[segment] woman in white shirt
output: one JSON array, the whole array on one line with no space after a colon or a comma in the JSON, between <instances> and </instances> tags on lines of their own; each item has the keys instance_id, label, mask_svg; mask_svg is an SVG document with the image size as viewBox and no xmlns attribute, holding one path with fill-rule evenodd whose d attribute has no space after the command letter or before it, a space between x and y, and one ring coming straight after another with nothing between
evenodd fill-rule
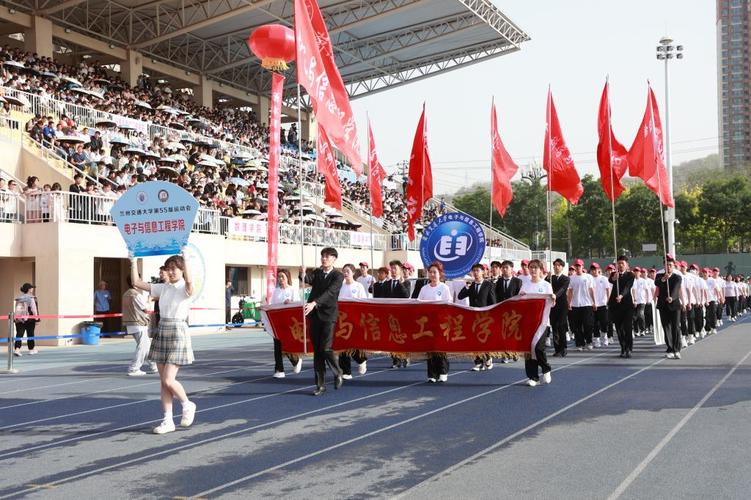
<instances>
[{"instance_id":1,"label":"woman in white shirt","mask_svg":"<svg viewBox=\"0 0 751 500\"><path fill-rule=\"evenodd\" d=\"M724 290L726 309L726 315L731 322L736 321L736 309L737 295L738 293L736 285L731 274L727 274L725 279Z\"/></svg>"},{"instance_id":2,"label":"woman in white shirt","mask_svg":"<svg viewBox=\"0 0 751 500\"><path fill-rule=\"evenodd\" d=\"M428 276L429 282L421 288L418 296L418 300L425 301L438 301L447 303L451 303L453 298L452 291L446 284L442 282L444 278L444 272L443 265L439 262L433 262L428 269ZM445 353L428 353L427 366L428 382L433 383L437 381L446 382L449 370L449 362Z\"/></svg>"},{"instance_id":3,"label":"woman in white shirt","mask_svg":"<svg viewBox=\"0 0 751 500\"><path fill-rule=\"evenodd\" d=\"M283 269L278 271L277 278L277 286L273 292L270 304L286 304L295 301L294 291L291 285L290 273ZM285 374L283 364L283 355L281 341L276 338L273 339L274 347L275 371L274 378L284 378ZM294 373L300 373L302 365L302 358L295 356L291 354L287 354L287 358L293 366Z\"/></svg>"},{"instance_id":4,"label":"woman in white shirt","mask_svg":"<svg viewBox=\"0 0 751 500\"><path fill-rule=\"evenodd\" d=\"M527 385L533 387L538 385L540 381L538 367L542 368L542 382L548 384L553 380L550 374L552 367L548 364L545 352L545 335L543 335L536 344L534 349L535 359L530 356L525 359L525 370L528 377ZM541 261L537 259L533 259L528 263L529 279L523 282L519 295L535 294L546 295L552 298L554 306L555 300L555 295L549 282L542 279L542 265Z\"/></svg>"},{"instance_id":5,"label":"woman in white shirt","mask_svg":"<svg viewBox=\"0 0 751 500\"><path fill-rule=\"evenodd\" d=\"M345 264L342 270L344 276L344 280L338 296L338 300L360 300L368 298L367 292L362 284L354 279L355 269L354 264ZM352 380L351 367L352 357L359 364L358 373L364 375L367 371L367 356L365 352L357 350L351 353L345 352L340 353L339 358L339 364L343 374L342 375L343 379L348 380Z\"/></svg>"},{"instance_id":6,"label":"woman in white shirt","mask_svg":"<svg viewBox=\"0 0 751 500\"><path fill-rule=\"evenodd\" d=\"M148 292L159 301L160 318L156 337L152 339L148 360L157 364L161 383L161 400L164 413L163 421L153 431L156 435L175 431L172 410L174 397L182 402L182 412L181 427L191 427L195 416L196 404L190 401L183 387L176 379L177 374L180 366L192 364L194 357L187 322L191 299L194 290L191 276L184 258L178 255L169 257L164 264L167 276L167 283L153 284L144 282L139 275L136 260L131 257L131 277L133 285L137 288Z\"/></svg>"}]
</instances>

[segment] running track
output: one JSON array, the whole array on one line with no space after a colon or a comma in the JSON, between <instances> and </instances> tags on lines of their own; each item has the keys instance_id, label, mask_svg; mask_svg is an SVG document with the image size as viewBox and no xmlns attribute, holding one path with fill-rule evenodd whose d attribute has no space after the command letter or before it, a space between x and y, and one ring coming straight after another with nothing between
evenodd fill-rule
<instances>
[{"instance_id":1,"label":"running track","mask_svg":"<svg viewBox=\"0 0 751 500\"><path fill-rule=\"evenodd\" d=\"M0 498L225 498L569 498L573 499L646 498L748 498L751 482L749 414L751 407L751 327L741 320L685 350L682 361L667 360L647 337L637 340L633 359L619 359L617 346L553 359L553 384L526 388L522 362L498 366L490 372L469 372L469 362L452 362L448 384L426 384L424 362L393 371L388 358L371 358L369 372L318 398L312 397L312 362L306 360L302 374L274 380L270 340L262 333L236 330L227 335L194 337L197 363L183 371L181 379L200 409L193 428L158 437L149 433L161 417L156 376L131 378L123 374L133 345L129 341L42 351L40 355L18 359L19 375L0 377Z\"/></svg>"}]
</instances>

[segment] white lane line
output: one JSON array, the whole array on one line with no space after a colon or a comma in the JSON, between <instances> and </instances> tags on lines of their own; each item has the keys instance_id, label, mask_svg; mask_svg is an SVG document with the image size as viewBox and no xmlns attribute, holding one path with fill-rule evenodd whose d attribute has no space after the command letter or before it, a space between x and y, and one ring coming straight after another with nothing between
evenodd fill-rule
<instances>
[{"instance_id":1,"label":"white lane line","mask_svg":"<svg viewBox=\"0 0 751 500\"><path fill-rule=\"evenodd\" d=\"M735 364L721 380L686 414L654 448L645 458L621 483L607 499L612 500L618 499L656 457L661 451L685 425L706 402L727 380L735 372L738 367L748 359L751 354L751 349L739 362Z\"/></svg>"},{"instance_id":2,"label":"white lane line","mask_svg":"<svg viewBox=\"0 0 751 500\"><path fill-rule=\"evenodd\" d=\"M504 390L526 381L526 377L505 385L480 393L398 422L392 424L348 440L330 446L326 448L285 462L237 479L208 490L193 494L189 498L204 497L248 481L260 476L289 466L311 458L371 437L418 420L463 404ZM565 369L592 359L613 353L609 351L568 364L555 369L553 371ZM451 374L451 376L466 373L472 373L468 370ZM416 383L405 387L417 385Z\"/></svg>"}]
</instances>

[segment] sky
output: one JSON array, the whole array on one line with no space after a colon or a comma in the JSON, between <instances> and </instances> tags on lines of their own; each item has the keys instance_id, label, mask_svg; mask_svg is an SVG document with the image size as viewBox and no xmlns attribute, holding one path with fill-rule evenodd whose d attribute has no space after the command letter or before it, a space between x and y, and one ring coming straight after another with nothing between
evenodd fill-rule
<instances>
[{"instance_id":1,"label":"sky","mask_svg":"<svg viewBox=\"0 0 751 500\"><path fill-rule=\"evenodd\" d=\"M651 80L664 121L664 62L656 60L656 47L661 36L668 35L684 47L684 59L670 61L670 117L673 164L718 152L716 5L715 0L598 0L493 0L497 7L532 38L517 52L352 101L364 149L366 142L366 114L370 115L380 162L391 172L397 162L408 159L422 103L426 101L429 146L436 194L452 193L466 184L490 181L490 101L495 96L500 135L507 149L521 169L533 161L542 162L547 88L551 86L563 133L581 177L589 172L599 177L595 156L597 141L597 111L605 79L609 75L613 128L617 139L629 149L642 118L646 103L647 80Z\"/></svg>"}]
</instances>

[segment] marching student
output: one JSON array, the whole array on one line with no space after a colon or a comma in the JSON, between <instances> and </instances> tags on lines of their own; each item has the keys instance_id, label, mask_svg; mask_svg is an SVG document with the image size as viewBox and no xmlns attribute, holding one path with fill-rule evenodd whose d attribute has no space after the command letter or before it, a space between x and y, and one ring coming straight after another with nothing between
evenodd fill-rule
<instances>
[{"instance_id":1,"label":"marching student","mask_svg":"<svg viewBox=\"0 0 751 500\"><path fill-rule=\"evenodd\" d=\"M570 277L570 282L568 292L569 309L572 313L572 329L574 333L576 346L579 351L583 351L585 348L589 350L593 349L592 342L592 332L594 324L594 312L595 308L594 295L594 284L591 276L583 272L584 263L582 259L577 259L574 264L575 274Z\"/></svg>"},{"instance_id":2,"label":"marching student","mask_svg":"<svg viewBox=\"0 0 751 500\"><path fill-rule=\"evenodd\" d=\"M551 367L548 363L545 351L545 339L546 335L542 335L534 347L534 359L530 356L525 356L525 371L528 378L527 385L531 387L535 387L540 383L539 370L542 372L542 383L546 384L550 384L552 380L551 373ZM528 263L529 279L523 285L518 295L535 294L549 295L555 303L556 296L550 283L542 278L542 270L543 266L541 261L537 259L533 259Z\"/></svg>"},{"instance_id":3,"label":"marching student","mask_svg":"<svg viewBox=\"0 0 751 500\"><path fill-rule=\"evenodd\" d=\"M377 281L373 283L372 296L374 298L386 298L386 282L389 276L389 270L385 267L380 267L377 271Z\"/></svg>"},{"instance_id":4,"label":"marching student","mask_svg":"<svg viewBox=\"0 0 751 500\"><path fill-rule=\"evenodd\" d=\"M428 284L422 287L417 300L428 301L439 301L451 303L452 299L452 293L448 286L442 282L445 279L443 265L436 261L431 264L428 268ZM446 382L449 370L449 362L445 353L427 353L428 357L427 362L427 374L429 383L442 382Z\"/></svg>"},{"instance_id":5,"label":"marching student","mask_svg":"<svg viewBox=\"0 0 751 500\"><path fill-rule=\"evenodd\" d=\"M500 279L502 273L501 266L501 261L492 261L490 265L490 276L489 281L494 285L496 284L498 279Z\"/></svg>"},{"instance_id":6,"label":"marching student","mask_svg":"<svg viewBox=\"0 0 751 500\"><path fill-rule=\"evenodd\" d=\"M706 335L704 328L705 316L704 311L705 307L708 303L708 287L704 277L699 275L699 270L698 265L692 264L690 267L690 273L692 276L694 284L694 291L696 302L694 305L694 324L695 336L698 338L704 338Z\"/></svg>"},{"instance_id":7,"label":"marching student","mask_svg":"<svg viewBox=\"0 0 751 500\"><path fill-rule=\"evenodd\" d=\"M656 276L657 291L657 307L660 313L662 327L665 333L665 339L667 346L667 350L666 357L670 359L681 359L680 353L682 346L681 338L682 336L679 327L681 312L681 287L682 277L675 272L675 261L673 257L669 255L666 258L666 267L665 272L661 273Z\"/></svg>"},{"instance_id":8,"label":"marching student","mask_svg":"<svg viewBox=\"0 0 751 500\"><path fill-rule=\"evenodd\" d=\"M706 335L715 334L717 325L717 308L719 287L710 269L705 267L703 270L703 274L706 280L707 292L707 305L706 310L705 333Z\"/></svg>"},{"instance_id":9,"label":"marching student","mask_svg":"<svg viewBox=\"0 0 751 500\"><path fill-rule=\"evenodd\" d=\"M521 262L520 266L521 268L518 277L524 282L529 280L529 272L528 267L530 260L524 258ZM512 266L513 268L513 263Z\"/></svg>"},{"instance_id":10,"label":"marching student","mask_svg":"<svg viewBox=\"0 0 751 500\"><path fill-rule=\"evenodd\" d=\"M518 294L523 282L521 278L514 275L513 266L513 262L509 260L504 260L501 264L501 274L495 285L495 299L497 304ZM518 359L517 353L504 353L500 358L501 364L509 363Z\"/></svg>"},{"instance_id":11,"label":"marching student","mask_svg":"<svg viewBox=\"0 0 751 500\"><path fill-rule=\"evenodd\" d=\"M594 317L594 336L593 343L596 348L608 346L608 309L607 305L609 298L611 285L607 278L602 275L600 265L594 261L590 266L590 271L594 284L594 302L595 306Z\"/></svg>"},{"instance_id":12,"label":"marching student","mask_svg":"<svg viewBox=\"0 0 751 500\"><path fill-rule=\"evenodd\" d=\"M355 267L351 264L345 264L342 269L344 280L338 296L338 300L367 299L368 297L366 290L361 282L354 280ZM344 380L352 380L351 367L351 362L353 357L358 364L358 371L360 375L364 375L367 371L367 356L365 352L357 350L351 354L343 352L339 354L339 365L342 371L342 376Z\"/></svg>"},{"instance_id":13,"label":"marching student","mask_svg":"<svg viewBox=\"0 0 751 500\"><path fill-rule=\"evenodd\" d=\"M390 275L390 279L385 282L383 286L384 297L394 299L406 299L410 298L410 293L406 283L404 281L403 266L400 260L393 260L389 262ZM392 354L392 368L407 367L409 363L409 357L402 357Z\"/></svg>"},{"instance_id":14,"label":"marching student","mask_svg":"<svg viewBox=\"0 0 751 500\"><path fill-rule=\"evenodd\" d=\"M273 292L270 304L287 304L296 300L294 290L291 285L291 280L290 273L286 270L282 269L277 272L277 286ZM275 369L273 378L284 378L285 376L283 361L283 354L281 341L276 338L273 339L274 349ZM292 365L294 373L300 373L302 366L302 358L291 354L287 354L287 358Z\"/></svg>"},{"instance_id":15,"label":"marching student","mask_svg":"<svg viewBox=\"0 0 751 500\"><path fill-rule=\"evenodd\" d=\"M144 296L143 292L134 287L132 281L131 276L126 276L126 282L129 289L122 295L122 321L127 333L131 335L136 343L136 350L127 372L128 376L142 376L148 373L158 373L157 365L149 361L147 371L142 370L150 349L151 339L148 335L149 317L147 306L147 302L148 298Z\"/></svg>"},{"instance_id":16,"label":"marching student","mask_svg":"<svg viewBox=\"0 0 751 500\"><path fill-rule=\"evenodd\" d=\"M632 289L634 282L634 275L629 269L628 258L622 254L617 260L617 270L610 276L610 281L613 285L611 289L609 304L609 312L611 316L618 336L621 349L620 358L630 358L633 347L633 321L634 307Z\"/></svg>"},{"instance_id":17,"label":"marching student","mask_svg":"<svg viewBox=\"0 0 751 500\"><path fill-rule=\"evenodd\" d=\"M654 333L654 312L655 290L655 283L654 279L656 275L656 268L650 268L647 273L646 282L647 301L645 309L645 321L647 333L651 335Z\"/></svg>"},{"instance_id":18,"label":"marching student","mask_svg":"<svg viewBox=\"0 0 751 500\"><path fill-rule=\"evenodd\" d=\"M484 270L482 265L478 263L472 266L471 271L473 280L466 283L466 287L459 291L458 298L463 299L468 298L470 307L485 307L496 303L495 293L493 284L488 280L484 280ZM471 371L490 370L493 366L493 359L491 355L487 353L475 358L474 366Z\"/></svg>"},{"instance_id":19,"label":"marching student","mask_svg":"<svg viewBox=\"0 0 751 500\"><path fill-rule=\"evenodd\" d=\"M633 331L635 337L640 337L646 334L646 325L645 310L647 302L647 285L645 277L646 275L646 271L639 267L633 267L634 283L632 288L632 292L634 297L634 302L636 307L634 317L634 322Z\"/></svg>"},{"instance_id":20,"label":"marching student","mask_svg":"<svg viewBox=\"0 0 751 500\"><path fill-rule=\"evenodd\" d=\"M374 277L369 274L369 267L368 263L363 261L359 263L360 274L356 281L362 285L364 289L368 294L368 298L373 296L373 285L375 281Z\"/></svg>"},{"instance_id":21,"label":"marching student","mask_svg":"<svg viewBox=\"0 0 751 500\"><path fill-rule=\"evenodd\" d=\"M717 266L712 269L712 277L714 278L717 289L717 294L718 300L716 312L716 326L722 326L723 324L722 316L725 305L724 284L724 280L720 276L720 270Z\"/></svg>"},{"instance_id":22,"label":"marching student","mask_svg":"<svg viewBox=\"0 0 751 500\"><path fill-rule=\"evenodd\" d=\"M565 267L565 263L562 259L558 258L553 262L553 273L548 278L556 298L555 302L550 311L550 321L553 338L554 357L565 357L567 353L567 336L568 291L570 280L569 276L563 273Z\"/></svg>"},{"instance_id":23,"label":"marching student","mask_svg":"<svg viewBox=\"0 0 751 500\"><path fill-rule=\"evenodd\" d=\"M680 321L682 337L681 338L682 347L688 347L690 339L694 332L693 311L694 298L693 291L693 285L692 278L688 272L688 265L686 261L681 261L680 263L676 261L676 267L681 268L674 271L681 276L681 314Z\"/></svg>"},{"instance_id":24,"label":"marching student","mask_svg":"<svg viewBox=\"0 0 751 500\"><path fill-rule=\"evenodd\" d=\"M310 317L310 333L314 351L314 364L316 388L312 395L319 396L326 392L325 383L326 364L330 366L335 378L334 388L339 389L343 384L342 372L338 364L338 359L332 349L335 325L338 315L338 297L344 278L343 274L333 268L339 253L333 247L326 247L321 250L321 266L307 276L305 268L301 267L299 278L301 282L311 286L311 291L304 308L304 314Z\"/></svg>"},{"instance_id":25,"label":"marching student","mask_svg":"<svg viewBox=\"0 0 751 500\"><path fill-rule=\"evenodd\" d=\"M736 312L737 288L732 275L728 273L725 278L724 289L723 287L726 308L725 311L726 315L731 322L736 322Z\"/></svg>"}]
</instances>

